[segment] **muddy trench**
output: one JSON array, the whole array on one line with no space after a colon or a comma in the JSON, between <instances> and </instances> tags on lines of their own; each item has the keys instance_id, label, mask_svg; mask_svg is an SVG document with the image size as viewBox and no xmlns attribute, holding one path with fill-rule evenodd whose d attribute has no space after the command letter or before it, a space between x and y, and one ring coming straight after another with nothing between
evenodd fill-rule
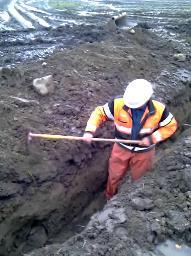
<instances>
[{"instance_id":1,"label":"muddy trench","mask_svg":"<svg viewBox=\"0 0 191 256\"><path fill-rule=\"evenodd\" d=\"M15 230L10 237L6 237L6 242L1 248L1 255L19 255L24 252L28 252L32 250L49 244L62 243L71 237L82 231L88 222L91 216L96 212L102 209L106 201L103 192L105 186L107 175L107 162L111 148L110 144L95 144L90 146L86 145L80 146L80 150L76 158L71 158L67 160L67 165L70 166L70 172L65 174L62 178L62 185L54 181L46 182L45 188L42 185L44 181L36 180L34 175L29 173L29 178L34 183L27 192L30 196L35 192L32 190L40 189L39 198L35 196L35 201L30 200L19 210L25 214L23 215L17 212L18 218L14 215L13 220L9 220L11 226L15 226ZM191 115L191 84L187 84L186 88L169 102L170 109L175 115L180 124L178 132L166 143L159 145L158 151L157 164L162 161L164 149L168 148L169 145L173 146L177 139L186 130L190 133ZM34 141L28 150L32 158L37 157L35 152L39 146L42 151L43 142L39 143ZM92 157L86 159L82 165L80 158L84 158L84 150L86 153L91 151ZM48 203L52 205L53 210L46 209ZM43 199L43 193L49 193L48 201L46 195ZM104 130L110 133L110 127ZM55 205L52 203L56 198ZM6 223L5 231L8 224Z\"/></svg>"},{"instance_id":2,"label":"muddy trench","mask_svg":"<svg viewBox=\"0 0 191 256\"><path fill-rule=\"evenodd\" d=\"M70 49L56 52L51 56L34 64L18 67L18 69L5 68L0 70L1 80L0 111L1 115L0 130L1 145L0 154L0 175L1 179L0 198L0 255L5 256L23 255L23 253L51 244L64 242L83 230L93 213L103 208L106 203L103 193L107 177L107 164L112 144L104 143L97 143L90 145L77 142L47 141L34 139L29 146L26 142L26 135L30 129L35 132L77 135L82 135L88 116L97 104L102 104L107 100L121 93L121 89L125 87L125 82L141 77L154 81L157 85L155 89L156 98L164 99L180 123L179 131L167 142L159 145L157 162L162 160L164 150L175 143L183 133L190 132L190 127L182 124L191 124L191 86L190 71L185 70L189 65L189 55L185 62L176 62L173 58L173 54L177 52L176 46L157 37L148 31L137 28L135 35L120 31L109 33L107 41L91 42ZM54 94L43 98L35 92L31 85L34 78L52 74L56 84ZM98 129L97 137L113 137L113 128L110 123ZM32 100L27 103L21 102L11 96L15 96ZM47 62L46 66L42 66L42 62Z\"/></svg>"}]
</instances>

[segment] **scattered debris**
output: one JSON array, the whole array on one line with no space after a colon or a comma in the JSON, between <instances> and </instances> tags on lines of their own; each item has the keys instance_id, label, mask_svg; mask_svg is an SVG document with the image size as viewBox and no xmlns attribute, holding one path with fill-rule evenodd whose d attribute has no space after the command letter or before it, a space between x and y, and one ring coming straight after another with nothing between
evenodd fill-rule
<instances>
[{"instance_id":1,"label":"scattered debris","mask_svg":"<svg viewBox=\"0 0 191 256\"><path fill-rule=\"evenodd\" d=\"M39 101L35 100L31 100L19 97L14 96L10 96L10 98L14 99L14 103L19 106L24 107L34 105L39 105Z\"/></svg>"}]
</instances>

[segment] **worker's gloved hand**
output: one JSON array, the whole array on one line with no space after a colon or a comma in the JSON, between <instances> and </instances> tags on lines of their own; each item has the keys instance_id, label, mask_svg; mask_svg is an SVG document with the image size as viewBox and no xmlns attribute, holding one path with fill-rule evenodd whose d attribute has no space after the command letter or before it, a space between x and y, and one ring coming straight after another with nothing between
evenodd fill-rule
<instances>
[{"instance_id":1,"label":"worker's gloved hand","mask_svg":"<svg viewBox=\"0 0 191 256\"><path fill-rule=\"evenodd\" d=\"M139 145L148 147L153 144L152 140L153 139L149 136L144 138L140 141Z\"/></svg>"},{"instance_id":2,"label":"worker's gloved hand","mask_svg":"<svg viewBox=\"0 0 191 256\"><path fill-rule=\"evenodd\" d=\"M90 144L92 142L93 134L89 132L85 132L83 136L84 141Z\"/></svg>"}]
</instances>

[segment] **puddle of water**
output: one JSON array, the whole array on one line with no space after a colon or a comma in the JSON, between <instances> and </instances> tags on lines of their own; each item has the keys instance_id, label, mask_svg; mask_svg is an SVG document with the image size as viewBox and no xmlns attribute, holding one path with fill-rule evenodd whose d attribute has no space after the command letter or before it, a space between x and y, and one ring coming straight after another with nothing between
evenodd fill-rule
<instances>
[{"instance_id":1,"label":"puddle of water","mask_svg":"<svg viewBox=\"0 0 191 256\"><path fill-rule=\"evenodd\" d=\"M189 247L183 244L184 245L176 244L174 241L168 240L167 241L157 246L155 251L153 255L154 256L191 256L191 247Z\"/></svg>"}]
</instances>

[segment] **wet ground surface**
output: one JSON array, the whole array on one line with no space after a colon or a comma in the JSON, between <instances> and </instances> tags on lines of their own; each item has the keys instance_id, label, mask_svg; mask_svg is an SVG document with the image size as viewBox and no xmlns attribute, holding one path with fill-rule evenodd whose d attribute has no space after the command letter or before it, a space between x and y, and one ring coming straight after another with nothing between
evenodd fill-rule
<instances>
[{"instance_id":1,"label":"wet ground surface","mask_svg":"<svg viewBox=\"0 0 191 256\"><path fill-rule=\"evenodd\" d=\"M111 144L96 144L91 146L80 143L44 141L34 140L30 145L26 145L26 135L29 130L36 132L65 134L66 135L82 135L88 116L97 104L103 104L114 96L121 94L126 86L127 81L141 77L152 81L155 85L155 96L169 104L179 121L190 124L190 56L187 51L185 61L177 61L173 57L180 47L176 44L157 37L147 29L137 28L134 35L125 30L110 32L105 28L97 28L97 40L64 50L56 52L48 58L28 65L1 69L1 134L1 167L0 171L1 183L0 198L1 202L0 213L0 255L19 255L30 250L41 247L49 243L62 242L62 233L64 240L73 235L68 228L73 219L74 233L80 231L75 228L79 223L83 211L82 220L87 219L95 209L100 209L103 203L89 208L90 214L85 211L90 202L96 198L97 192L104 188L107 174L107 162L111 148ZM101 244L98 251L102 250L102 240L105 245L103 250L116 252L109 242L114 240L113 245L120 244L115 238L117 233L108 233L117 224L117 230L124 221L125 227L130 233L126 235L129 246L124 248L138 249L134 236L136 231L140 230L139 244L141 248L145 246L151 248L155 244L167 238L178 239L180 235L179 231L173 231L174 223L169 228L165 225L171 217L166 217L172 209L174 218L181 213L183 221L182 237L183 241L189 244L189 233L186 226L190 219L188 207L181 204L184 200L189 207L189 190L183 191L181 186L177 185L175 193L173 193L174 184L178 182L174 172L165 172L166 168L174 168L179 173L181 163L189 169L190 164L189 151L184 152L189 156L177 158L179 154L174 155L172 161L168 156L163 165L156 167L156 172L134 185L129 185L128 181L121 187L121 191L116 199L116 206L112 206L112 202L106 206L102 216L112 209L116 215L101 225L109 225L109 231L105 227L98 232L96 224L89 235L83 234L94 241L95 235ZM54 93L43 97L37 94L32 87L32 79L50 74L54 75L55 87ZM137 197L142 197L152 201L152 207L146 210L134 209L130 197L133 192ZM68 247L68 241L65 247L68 252L62 255L83 255L77 253L87 249L85 245L81 246L78 242L71 242L72 248ZM113 129L109 125L98 131L97 136L112 137ZM165 218L164 227L154 226L154 218ZM164 216L157 213L161 211L160 200L161 195L165 204L163 211ZM24 104L13 97L25 98L32 101ZM87 242L89 255L93 255L98 246L90 248ZM87 34L94 39L95 28ZM91 226L99 215L92 217ZM148 241L143 234L142 230L148 233ZM157 211L156 216L152 214L153 209ZM132 218L132 222L126 222L127 218ZM139 196L139 190L143 188L143 192ZM165 167L168 161L171 167ZM171 149L175 151L176 145ZM148 228L147 223L145 218L148 218ZM41 65L45 61L47 65ZM76 241L75 238L69 241Z\"/></svg>"},{"instance_id":2,"label":"wet ground surface","mask_svg":"<svg viewBox=\"0 0 191 256\"><path fill-rule=\"evenodd\" d=\"M0 62L0 66L11 65L15 63L20 63L35 59L43 58L58 49L68 47L72 45L79 45L83 40L77 31L82 31L81 26L87 25L91 26L102 25L108 22L113 16L117 16L125 12L128 14L127 24L129 28L139 23L143 23L162 36L171 39L181 41L190 45L190 0L181 1L181 5L176 1L170 1L164 0L159 2L155 0L151 1L135 1L131 2L123 1L74 1L70 2L66 1L42 1L38 0L28 1L16 0L4 1L0 0L0 28L1 32L0 45L0 54L1 58ZM169 7L171 11L169 13Z\"/></svg>"},{"instance_id":3,"label":"wet ground surface","mask_svg":"<svg viewBox=\"0 0 191 256\"><path fill-rule=\"evenodd\" d=\"M1 143L0 156L0 255L7 256L21 255L25 252L53 243L58 243L40 251L36 251L31 255L126 255L130 256L149 255L156 245L168 239L172 239L179 245L184 243L190 246L190 190L190 128L181 125L185 123L191 124L191 94L190 89L191 73L190 64L191 58L189 45L185 40L190 37L189 22L188 16L181 13L179 23L169 27L167 32L163 30L165 37L159 37L141 25L135 28L135 35L124 29L112 29L108 26L90 25L67 26L34 30L8 31L1 33L1 65L11 64L11 67L0 68L0 109L1 113L0 132ZM95 214L81 235L73 236L82 231L92 214L103 207L105 200L102 193L107 178L107 162L111 148L111 144L95 144L91 146L77 142L43 141L35 140L29 145L26 140L28 131L70 135L82 135L89 114L99 104L103 104L114 96L122 93L127 83L136 78L144 78L154 83L155 89L155 97L167 103L181 124L178 133L173 139L159 148L155 171L135 184L130 184L128 177L123 183L117 197L105 206L103 212ZM44 97L37 94L32 87L33 78L53 74L55 89L53 93ZM97 136L112 137L114 131L109 124L98 131ZM49 57L38 59L44 51L48 53L51 48L55 52ZM185 61L179 61L173 56L179 52L186 56ZM170 33L175 33L176 38L181 35L182 42L174 40ZM14 97L30 100L24 103ZM147 204L147 208L140 208ZM180 134L184 131L184 137Z\"/></svg>"},{"instance_id":4,"label":"wet ground surface","mask_svg":"<svg viewBox=\"0 0 191 256\"><path fill-rule=\"evenodd\" d=\"M182 256L189 256L191 248L184 244L191 245L190 234L190 210L191 204L189 179L190 181L190 160L191 132L189 129L178 142L164 152L161 158L157 161L153 172L147 175L138 182L131 185L127 176L123 183L117 196L110 200L101 212L98 212L92 216L90 221L84 231L68 240L62 244L56 244L33 252L27 255L33 256L48 255L55 255L59 256L66 255L74 256L87 255L104 255L111 256L120 255L140 256L138 255L161 256L169 256L173 255ZM161 245L155 248L157 244Z\"/></svg>"}]
</instances>

